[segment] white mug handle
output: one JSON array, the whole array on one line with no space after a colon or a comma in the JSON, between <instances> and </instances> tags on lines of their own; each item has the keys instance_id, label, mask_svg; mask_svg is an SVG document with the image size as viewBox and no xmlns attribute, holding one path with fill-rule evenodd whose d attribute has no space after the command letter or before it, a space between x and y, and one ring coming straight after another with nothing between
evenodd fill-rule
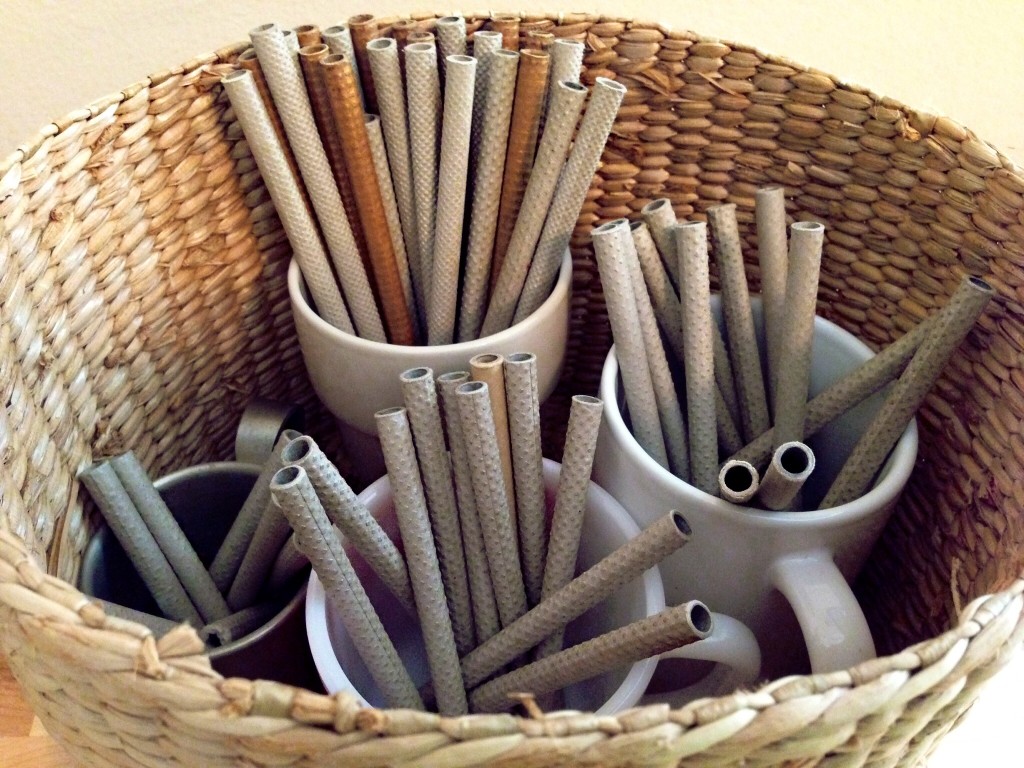
<instances>
[{"instance_id":1,"label":"white mug handle","mask_svg":"<svg viewBox=\"0 0 1024 768\"><path fill-rule=\"evenodd\" d=\"M713 622L712 634L704 639L661 654L658 659L685 659L717 662L715 668L698 682L675 691L646 695L641 699L640 704L668 703L675 708L697 699L724 694L756 680L760 674L761 656L759 645L751 630L743 623L727 615L712 612Z\"/></svg>"},{"instance_id":2,"label":"white mug handle","mask_svg":"<svg viewBox=\"0 0 1024 768\"><path fill-rule=\"evenodd\" d=\"M780 558L772 564L770 574L773 584L786 598L794 610L802 631L809 656L812 672L816 674L846 669L876 656L875 646L865 616L848 583L835 564L832 554L828 549L816 549Z\"/></svg>"}]
</instances>

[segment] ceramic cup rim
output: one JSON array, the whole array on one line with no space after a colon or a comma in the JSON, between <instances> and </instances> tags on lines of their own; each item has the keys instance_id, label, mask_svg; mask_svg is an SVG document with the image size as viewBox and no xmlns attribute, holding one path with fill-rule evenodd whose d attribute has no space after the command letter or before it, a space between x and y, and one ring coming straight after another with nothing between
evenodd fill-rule
<instances>
[{"instance_id":1,"label":"ceramic cup rim","mask_svg":"<svg viewBox=\"0 0 1024 768\"><path fill-rule=\"evenodd\" d=\"M612 444L626 453L631 463L658 483L666 486L681 499L688 497L712 513L739 524L762 528L788 527L814 529L843 525L873 515L894 501L905 486L914 467L918 445L917 421L913 418L900 437L882 469L878 482L863 495L845 504L828 509L804 511L767 511L735 504L711 495L680 479L659 464L643 450L624 422L618 403L619 364L613 344L603 363L599 390L601 399L605 402L604 421L610 432ZM845 336L856 351L873 356L872 350L858 338L827 319L817 316L815 320L815 333L824 332L826 336Z\"/></svg>"},{"instance_id":2,"label":"ceramic cup rim","mask_svg":"<svg viewBox=\"0 0 1024 768\"><path fill-rule=\"evenodd\" d=\"M523 320L497 333L471 340L442 345L401 345L365 339L332 326L312 309L308 296L308 287L303 278L298 263L293 257L290 261L287 277L288 293L293 312L300 314L313 328L318 335L327 339L332 346L349 348L355 352L385 354L400 358L407 357L411 366L417 363L428 349L433 354L465 355L466 359L495 345L513 341L524 333L528 333L548 319L556 310L571 288L573 266L571 253L567 247L563 255L556 282L552 290L540 307Z\"/></svg>"},{"instance_id":3,"label":"ceramic cup rim","mask_svg":"<svg viewBox=\"0 0 1024 768\"><path fill-rule=\"evenodd\" d=\"M327 623L326 599L323 587L315 572L311 571L306 592L305 613L307 637L314 663L324 685L328 687L328 677L334 680L340 678L365 706L372 706L356 688L342 666L333 648ZM644 693L654 673L659 658L653 657L633 663L620 684L595 713L610 714L634 705ZM588 503L600 504L603 508L612 510L611 521L617 532L630 539L640 534L640 527L625 507L594 481L590 481L588 492ZM655 566L640 575L641 589L648 606L647 615L654 615L666 608L663 580L659 568ZM389 477L384 474L361 492L358 497L368 505L380 495L391 496ZM560 467L558 462L544 458L545 475Z\"/></svg>"}]
</instances>

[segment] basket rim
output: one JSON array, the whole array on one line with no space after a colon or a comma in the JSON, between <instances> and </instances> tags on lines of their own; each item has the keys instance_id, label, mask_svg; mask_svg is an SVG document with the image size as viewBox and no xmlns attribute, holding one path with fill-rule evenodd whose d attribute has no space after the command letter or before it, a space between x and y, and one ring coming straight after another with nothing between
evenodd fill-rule
<instances>
[{"instance_id":1,"label":"basket rim","mask_svg":"<svg viewBox=\"0 0 1024 768\"><path fill-rule=\"evenodd\" d=\"M508 12L523 21L551 20L559 24L587 22L592 23L623 23L631 29L653 29L672 39L700 42L721 42L736 50L752 53L803 72L824 75L840 86L878 101L884 106L904 112L908 117L922 119L955 134L962 134L981 142L995 152L1001 166L1024 182L1024 169L992 143L980 137L972 130L951 117L931 114L909 106L897 99L879 94L867 87L847 81L836 75L792 60L782 55L764 51L754 46L727 39L702 35L690 29L676 30L670 25L641 19L585 13L534 14L519 12ZM0 203L6 197L7 175L19 163L35 154L46 140L54 138L77 123L87 121L111 106L122 103L143 89L157 85L170 78L201 67L229 63L251 45L248 41L240 41L197 56L175 67L154 73L118 91L99 98L84 107L73 110L56 120L46 123L24 142L0 160ZM386 27L400 19L427 20L444 16L444 12L414 11L404 15L382 16L377 21ZM464 15L467 20L487 21L494 13L487 11L475 11Z\"/></svg>"},{"instance_id":2,"label":"basket rim","mask_svg":"<svg viewBox=\"0 0 1024 768\"><path fill-rule=\"evenodd\" d=\"M992 659L986 656L1001 645L1011 651L998 660L1001 667L1024 638L1024 574L1003 591L980 596L962 608L957 624L939 635L910 646L897 653L865 661L849 669L822 674L792 675L764 682L751 689L694 701L674 710L667 704L652 704L611 715L570 712L546 714L536 710L527 715L472 714L450 719L432 713L362 707L350 693L329 695L271 681L223 677L213 670L197 631L186 623L157 640L143 625L106 615L99 603L65 581L45 573L19 536L0 528L0 604L22 615L21 624L45 631L47 624L63 623L88 632L90 641L124 657L136 674L158 681L185 674L214 689L224 702L217 715L285 719L304 726L332 726L337 733L361 731L381 736L404 736L414 732L442 731L460 740L473 737L465 729L492 737L502 733L549 737L566 728L574 734L597 732L612 735L671 722L685 731L718 722L730 730L715 740L728 739L774 706L801 701L820 706L819 716L826 714L840 722L868 716L863 704L842 715L844 696L856 697L856 690L884 686L889 695L873 700L874 707L891 706L893 701L906 702L948 681L958 680ZM97 673L108 668L101 660Z\"/></svg>"}]
</instances>

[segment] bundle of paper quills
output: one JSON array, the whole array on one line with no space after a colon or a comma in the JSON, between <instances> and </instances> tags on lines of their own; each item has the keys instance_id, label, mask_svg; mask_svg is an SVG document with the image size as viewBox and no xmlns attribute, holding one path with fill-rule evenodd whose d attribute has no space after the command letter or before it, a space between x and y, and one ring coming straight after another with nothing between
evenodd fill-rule
<instances>
[{"instance_id":1,"label":"bundle of paper quills","mask_svg":"<svg viewBox=\"0 0 1024 768\"><path fill-rule=\"evenodd\" d=\"M574 397L568 427L568 436L550 521L545 501L535 355L525 354L476 356L468 370L437 376L428 368L413 368L401 375L404 405L378 411L376 418L404 555L309 437L290 442L268 466L278 465L270 484L271 498L294 529L296 548L309 557L328 598L389 707L417 709L433 706L443 715L506 710L516 705L518 694L544 698L574 683L707 637L713 629L713 616L700 601L689 601L563 649L563 628L687 543L692 532L682 515L674 510L576 576L585 505L603 402L587 395ZM430 675L430 686L419 690L381 622L348 555L357 552L421 628Z\"/></svg>"},{"instance_id":2,"label":"bundle of paper quills","mask_svg":"<svg viewBox=\"0 0 1024 768\"><path fill-rule=\"evenodd\" d=\"M380 36L374 17L363 15L322 31L312 25L287 32L272 23L251 31L253 49L239 56L239 69L222 79L235 113L265 181L320 316L337 328L380 343L442 345L494 334L532 314L548 296L625 91L621 84L599 77L591 90L578 83L584 50L582 42L529 37L535 48L519 50L518 21L495 18L492 29L474 32L470 47L464 18L444 17L429 32L412 24L394 23L390 37Z\"/></svg>"},{"instance_id":3,"label":"bundle of paper quills","mask_svg":"<svg viewBox=\"0 0 1024 768\"><path fill-rule=\"evenodd\" d=\"M824 509L846 504L865 493L924 398L994 293L983 280L966 276L946 306L846 376L813 397L809 397L813 336L825 226L818 221L796 221L787 230L784 189L775 185L756 192L755 210L763 305L767 367L763 367L753 319L735 203L709 207L705 220L678 221L667 198L653 201L642 209L642 221L615 220L591 230L634 434L641 447L662 466L703 491L735 502L772 510L790 510L815 466L814 453L803 441L869 397L891 384L880 408L858 440L817 508ZM720 279L723 327L714 322L711 307L709 234Z\"/></svg>"}]
</instances>

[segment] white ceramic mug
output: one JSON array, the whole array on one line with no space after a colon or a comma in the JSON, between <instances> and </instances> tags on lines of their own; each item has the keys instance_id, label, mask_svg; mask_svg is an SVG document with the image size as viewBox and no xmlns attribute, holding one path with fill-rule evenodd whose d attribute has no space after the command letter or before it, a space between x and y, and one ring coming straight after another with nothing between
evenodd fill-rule
<instances>
[{"instance_id":1,"label":"white ceramic mug","mask_svg":"<svg viewBox=\"0 0 1024 768\"><path fill-rule=\"evenodd\" d=\"M385 706L384 700L347 635L345 628L327 601L321 581L313 573L308 586L306 604L306 626L312 655L327 692L346 691L367 705ZM572 622L566 630L567 646L656 613L665 608L664 592L659 571L654 567ZM639 703L660 659L652 658L576 684L565 690L565 706L571 709L609 714L624 710ZM416 620L408 615L357 553L347 548L368 594L416 685L422 685L429 677L425 652ZM737 621L714 613L715 627L711 637L660 656L722 661L729 666L729 685L734 686L755 679L759 666L759 650L751 632ZM592 482L588 491L578 568L587 568L640 532L635 520L607 493ZM393 539L399 539L388 477L383 477L364 490L359 496ZM553 508L560 465L547 459L544 463L547 509ZM695 690L689 698L703 693Z\"/></svg>"},{"instance_id":2,"label":"white ceramic mug","mask_svg":"<svg viewBox=\"0 0 1024 768\"><path fill-rule=\"evenodd\" d=\"M369 435L376 435L374 413L401 402L400 373L411 368L428 366L437 374L466 369L469 359L481 353L507 354L528 351L537 355L539 388L542 401L553 391L560 375L566 347L572 276L572 257L566 250L555 286L546 301L529 317L501 332L470 341L434 346L403 346L366 340L333 327L317 315L310 303L309 293L296 262L291 262L288 273L288 292L302 353L314 390L329 410L343 423Z\"/></svg>"},{"instance_id":3,"label":"white ceramic mug","mask_svg":"<svg viewBox=\"0 0 1024 768\"><path fill-rule=\"evenodd\" d=\"M641 449L626 425L618 362L613 348L606 359L599 388L605 407L593 478L614 496L644 527L671 508L681 510L691 525L694 540L661 564L668 605L699 598L712 610L732 615L752 628L762 648L765 676L773 677L804 671L808 662L815 673L843 669L876 655L868 625L849 585L870 552L913 468L917 447L916 421L909 424L869 493L850 503L824 511L768 512L732 504L701 491L666 471ZM825 428L808 441L816 455L816 468L804 491L804 501L812 507L822 496L885 395L877 394ZM811 383L812 396L848 373L873 354L870 349L852 335L822 318L816 318ZM761 328L760 301L752 301L758 332Z\"/></svg>"}]
</instances>

